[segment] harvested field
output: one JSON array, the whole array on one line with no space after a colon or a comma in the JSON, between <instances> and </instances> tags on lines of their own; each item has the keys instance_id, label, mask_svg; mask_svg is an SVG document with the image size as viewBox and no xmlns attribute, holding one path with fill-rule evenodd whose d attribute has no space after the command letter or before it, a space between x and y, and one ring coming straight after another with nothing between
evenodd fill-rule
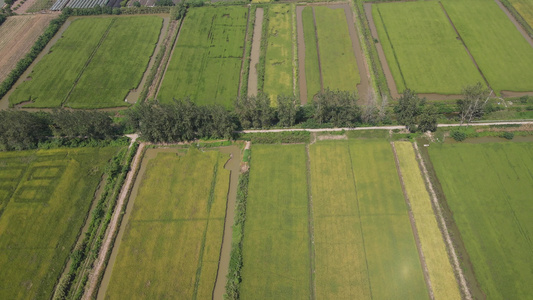
<instances>
[{"instance_id":1,"label":"harvested field","mask_svg":"<svg viewBox=\"0 0 533 300\"><path fill-rule=\"evenodd\" d=\"M118 148L72 148L68 149L10 152L0 153L0 244L0 267L2 271L0 275L0 299L51 299L55 284L69 257L74 244L86 217L98 184L108 160L117 152Z\"/></svg>"},{"instance_id":2,"label":"harvested field","mask_svg":"<svg viewBox=\"0 0 533 300\"><path fill-rule=\"evenodd\" d=\"M238 93L245 34L249 9L247 7L227 6L223 7L204 7L191 9L187 14L157 97L161 102L169 102L175 99L182 99L189 96L192 101L201 104L220 104L228 108L232 107Z\"/></svg>"},{"instance_id":3,"label":"harvested field","mask_svg":"<svg viewBox=\"0 0 533 300\"><path fill-rule=\"evenodd\" d=\"M367 139L369 140L329 141L318 142L310 146L311 178L313 205L316 270L316 298L332 297L337 298L422 299L429 298L425 283L399 180L397 175L392 151L388 142L384 140Z\"/></svg>"},{"instance_id":4,"label":"harvested field","mask_svg":"<svg viewBox=\"0 0 533 300\"><path fill-rule=\"evenodd\" d=\"M290 4L283 4L281 5L270 5L267 13L268 25L268 33L266 37L267 41L267 46L265 62L265 74L263 91L271 96L271 101L275 106L278 95L284 95L289 96L294 94L293 79L293 58L295 49L293 49L293 24L294 6Z\"/></svg>"},{"instance_id":5,"label":"harvested field","mask_svg":"<svg viewBox=\"0 0 533 300\"><path fill-rule=\"evenodd\" d=\"M378 39L385 53L388 66L392 73L398 93L402 93L407 87L419 93L427 94L460 95L464 86L478 82L484 82L484 80L446 16L438 2L428 1L424 2L404 2L372 4L373 21L377 29Z\"/></svg>"},{"instance_id":6,"label":"harvested field","mask_svg":"<svg viewBox=\"0 0 533 300\"><path fill-rule=\"evenodd\" d=\"M413 145L409 142L394 142L398 158L404 185L411 206L411 210L414 216L421 246L427 267L433 293L435 299L460 299L461 297L455 276L447 254L446 248L432 207L429 193L428 193L417 162L415 156Z\"/></svg>"},{"instance_id":7,"label":"harvested field","mask_svg":"<svg viewBox=\"0 0 533 300\"><path fill-rule=\"evenodd\" d=\"M74 20L63 35L45 56L35 66L26 80L15 89L9 98L10 105L29 101L33 101L23 107L59 107L65 105L74 108L98 108L127 106L123 99L129 91L137 86L141 79L149 59L154 49L162 24L162 18L155 16L83 18ZM131 40L137 41L132 48ZM74 46L77 51L71 51ZM122 55L116 56L117 51Z\"/></svg>"},{"instance_id":8,"label":"harvested field","mask_svg":"<svg viewBox=\"0 0 533 300\"><path fill-rule=\"evenodd\" d=\"M306 158L304 145L253 145L253 156L248 193L243 246L243 262L241 292L242 299L264 298L279 299L309 299L311 291L310 282L310 257L309 248L307 186L306 181Z\"/></svg>"},{"instance_id":9,"label":"harvested field","mask_svg":"<svg viewBox=\"0 0 533 300\"><path fill-rule=\"evenodd\" d=\"M211 299L217 272L223 231L229 180L229 172L223 168L228 156L217 151L201 152L191 147L185 156L180 156L175 152L158 153L156 157L146 162L146 171L138 181L138 190L132 204L133 208L122 239L116 261L110 270L111 276L108 288L105 292L106 298L188 298Z\"/></svg>"},{"instance_id":10,"label":"harvested field","mask_svg":"<svg viewBox=\"0 0 533 300\"><path fill-rule=\"evenodd\" d=\"M19 60L27 54L37 39L44 31L50 21L58 16L56 14L42 14L38 15L34 15L14 16L8 17L6 21L0 27L0 82L2 82L16 65Z\"/></svg>"},{"instance_id":11,"label":"harvested field","mask_svg":"<svg viewBox=\"0 0 533 300\"><path fill-rule=\"evenodd\" d=\"M533 26L533 0L509 0L509 1L512 5L524 19L532 28Z\"/></svg>"},{"instance_id":12,"label":"harvested field","mask_svg":"<svg viewBox=\"0 0 533 300\"><path fill-rule=\"evenodd\" d=\"M495 1L475 0L466 1L458 0L442 1L442 4L489 83L493 90L498 93L502 91L525 92L533 92L533 67L533 48L517 29Z\"/></svg>"},{"instance_id":13,"label":"harvested field","mask_svg":"<svg viewBox=\"0 0 533 300\"><path fill-rule=\"evenodd\" d=\"M461 263L472 265L475 275L487 299L527 299L533 294L531 282L533 281L533 261L531 257L533 226L533 204L531 196L533 192L533 177L531 173L533 166L533 143L505 142L476 144L466 143L456 144L432 144L429 150L430 157L446 198L447 205L453 214L453 219L459 230L460 236L470 259Z\"/></svg>"}]
</instances>

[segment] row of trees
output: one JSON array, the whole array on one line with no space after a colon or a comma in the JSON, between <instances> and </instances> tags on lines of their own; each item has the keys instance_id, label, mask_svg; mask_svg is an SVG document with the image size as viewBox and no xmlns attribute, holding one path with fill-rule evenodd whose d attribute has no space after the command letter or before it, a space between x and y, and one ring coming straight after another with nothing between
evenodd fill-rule
<instances>
[{"instance_id":1,"label":"row of trees","mask_svg":"<svg viewBox=\"0 0 533 300\"><path fill-rule=\"evenodd\" d=\"M106 113L93 111L73 111L63 110L50 113L38 112L40 113L30 113L25 111L13 110L0 111L0 150L19 150L36 148L39 143L54 138L102 139L107 139L121 133L120 128Z\"/></svg>"}]
</instances>

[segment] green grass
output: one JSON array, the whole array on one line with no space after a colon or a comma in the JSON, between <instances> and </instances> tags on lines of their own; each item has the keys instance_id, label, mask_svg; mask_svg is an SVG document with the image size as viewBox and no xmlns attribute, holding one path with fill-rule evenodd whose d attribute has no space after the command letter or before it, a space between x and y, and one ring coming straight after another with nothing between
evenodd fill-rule
<instances>
[{"instance_id":1,"label":"green grass","mask_svg":"<svg viewBox=\"0 0 533 300\"><path fill-rule=\"evenodd\" d=\"M468 54L461 41L457 39L457 35L438 2L430 1L418 2L384 3L373 5L373 15L379 38L387 58L387 62L392 73L399 93L403 92L407 87L419 93L460 94L465 85L484 81Z\"/></svg>"},{"instance_id":2,"label":"green grass","mask_svg":"<svg viewBox=\"0 0 533 300\"><path fill-rule=\"evenodd\" d=\"M524 38L505 14L494 1L480 0L463 1L459 0L447 0L442 2L449 15L491 86L497 93L503 90L512 91L533 91L533 48Z\"/></svg>"},{"instance_id":3,"label":"green grass","mask_svg":"<svg viewBox=\"0 0 533 300\"><path fill-rule=\"evenodd\" d=\"M195 102L201 104L220 104L228 108L232 107L238 93L241 66L248 11L248 7L206 7L190 9L180 31L180 35L157 97L161 102L169 102L173 100L188 97Z\"/></svg>"},{"instance_id":4,"label":"green grass","mask_svg":"<svg viewBox=\"0 0 533 300\"><path fill-rule=\"evenodd\" d=\"M470 258L477 280L488 299L527 299L533 294L533 262L531 258L533 227L533 204L531 196L533 192L533 143L504 142L506 143L497 143L471 144L467 143L455 144L432 144L429 150L430 157L443 189L448 204L453 214L453 218L459 229L462 239Z\"/></svg>"},{"instance_id":5,"label":"green grass","mask_svg":"<svg viewBox=\"0 0 533 300\"><path fill-rule=\"evenodd\" d=\"M65 106L75 108L99 108L124 106L124 101L130 90L136 89L141 81L159 37L163 21L161 17L147 16L136 16L138 17L117 18L110 29L109 33L97 51L65 104Z\"/></svg>"},{"instance_id":6,"label":"green grass","mask_svg":"<svg viewBox=\"0 0 533 300\"><path fill-rule=\"evenodd\" d=\"M211 294L214 287L223 229L229 174L223 167L228 156L215 151L201 152L191 148L185 156L180 157L173 153L159 153L147 163L146 172L142 178L132 212L123 237L105 298L158 298L162 299L203 297Z\"/></svg>"},{"instance_id":7,"label":"green grass","mask_svg":"<svg viewBox=\"0 0 533 300\"><path fill-rule=\"evenodd\" d=\"M51 299L54 286L63 269L85 219L107 161L117 152L118 148L80 148L73 149L9 152L0 152L0 267L2 271L0 275L0 299Z\"/></svg>"},{"instance_id":8,"label":"green grass","mask_svg":"<svg viewBox=\"0 0 533 300\"><path fill-rule=\"evenodd\" d=\"M267 11L267 17L269 20L268 26L267 45L265 68L264 92L270 95L273 104L277 103L276 100L278 95L294 95L293 84L293 30L292 17L294 13L293 5L287 4L281 5L271 5Z\"/></svg>"},{"instance_id":9,"label":"green grass","mask_svg":"<svg viewBox=\"0 0 533 300\"><path fill-rule=\"evenodd\" d=\"M389 143L383 140L332 141L318 142L310 147L315 242L316 276L316 298L333 297L331 298L421 299L428 298L424 280L399 181L396 171L393 155Z\"/></svg>"},{"instance_id":10,"label":"green grass","mask_svg":"<svg viewBox=\"0 0 533 300\"><path fill-rule=\"evenodd\" d=\"M356 91L356 85L360 83L358 68L350 36L348 30L348 25L345 14L344 9L333 9L323 6L315 7L315 13L317 28L317 32L323 81L324 88L328 88L332 90ZM349 26L355 26L353 23Z\"/></svg>"},{"instance_id":11,"label":"green grass","mask_svg":"<svg viewBox=\"0 0 533 300\"><path fill-rule=\"evenodd\" d=\"M509 1L512 5L519 13L530 26L533 27L533 0L509 0Z\"/></svg>"},{"instance_id":12,"label":"green grass","mask_svg":"<svg viewBox=\"0 0 533 300\"><path fill-rule=\"evenodd\" d=\"M130 90L136 88L140 81L155 47L162 24L162 18L155 16L137 16L114 18L109 17L99 18L83 18L74 20L64 34L44 57L37 64L30 74L28 79L18 86L9 99L10 104L16 104L28 101L35 101L24 107L60 107L64 105L75 108L97 108L127 106L124 99Z\"/></svg>"},{"instance_id":13,"label":"green grass","mask_svg":"<svg viewBox=\"0 0 533 300\"><path fill-rule=\"evenodd\" d=\"M280 299L310 299L310 270L306 168L305 145L254 145L253 150L253 155L248 194L243 246L243 267L242 272L241 295L243 299L263 298Z\"/></svg>"},{"instance_id":14,"label":"green grass","mask_svg":"<svg viewBox=\"0 0 533 300\"><path fill-rule=\"evenodd\" d=\"M436 299L460 299L461 295L454 274L453 270L447 255L446 246L442 237L431 203L430 197L421 174L412 144L409 142L394 142L406 191L411 205L411 209L415 219L417 230L432 286L433 292Z\"/></svg>"},{"instance_id":15,"label":"green grass","mask_svg":"<svg viewBox=\"0 0 533 300\"><path fill-rule=\"evenodd\" d=\"M305 48L305 77L307 88L307 97L308 102L311 102L315 94L321 91L320 73L316 39L314 20L312 7L304 7L302 14Z\"/></svg>"}]
</instances>

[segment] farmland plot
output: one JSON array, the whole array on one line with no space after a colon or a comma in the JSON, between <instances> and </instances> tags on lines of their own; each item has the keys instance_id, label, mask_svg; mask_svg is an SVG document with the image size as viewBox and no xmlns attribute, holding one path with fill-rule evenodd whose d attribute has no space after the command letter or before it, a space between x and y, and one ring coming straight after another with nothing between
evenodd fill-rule
<instances>
[{"instance_id":1,"label":"farmland plot","mask_svg":"<svg viewBox=\"0 0 533 300\"><path fill-rule=\"evenodd\" d=\"M117 152L118 148L82 148L80 149L66 149L31 151L7 152L0 153L0 267L2 271L0 275L0 299L48 299L52 297L53 288L64 267L90 207L96 189L107 161Z\"/></svg>"},{"instance_id":2,"label":"farmland plot","mask_svg":"<svg viewBox=\"0 0 533 300\"><path fill-rule=\"evenodd\" d=\"M4 80L20 59L27 54L37 39L44 31L50 21L56 17L56 15L50 14L43 14L39 15L34 15L14 16L8 17L6 21L0 27L0 83Z\"/></svg>"},{"instance_id":3,"label":"farmland plot","mask_svg":"<svg viewBox=\"0 0 533 300\"><path fill-rule=\"evenodd\" d=\"M65 104L74 108L95 108L125 106L124 98L129 90L136 87L140 81L150 56L154 49L162 23L162 18L155 16L134 16L136 17L104 18L83 18L75 20L51 49L36 65L27 79L18 86L9 98L10 105L32 101L24 107L59 107ZM137 41L132 45L131 40Z\"/></svg>"},{"instance_id":4,"label":"farmland plot","mask_svg":"<svg viewBox=\"0 0 533 300\"><path fill-rule=\"evenodd\" d=\"M112 271L110 280L105 297L109 299L128 298L172 299L180 298L189 299L193 298L206 299L211 297L217 272L224 222L229 181L229 172L223 168L229 156L216 151L201 152L191 148L185 156L179 156L175 153L160 153L146 163L146 171L140 181L140 185L133 204L133 209L125 230Z\"/></svg>"},{"instance_id":5,"label":"farmland plot","mask_svg":"<svg viewBox=\"0 0 533 300\"><path fill-rule=\"evenodd\" d=\"M311 167L311 178L315 235L316 283L317 298L332 297L338 298L417 299L424 299L428 296L418 255L394 161L390 145L384 140L360 140L343 142L337 141L318 142L310 147Z\"/></svg>"},{"instance_id":6,"label":"farmland plot","mask_svg":"<svg viewBox=\"0 0 533 300\"><path fill-rule=\"evenodd\" d=\"M533 67L533 49L502 10L498 6L495 1L475 0L466 1L456 0L449 0L442 3L470 51L493 89L497 92L505 91L524 92L533 91Z\"/></svg>"},{"instance_id":7,"label":"farmland plot","mask_svg":"<svg viewBox=\"0 0 533 300\"><path fill-rule=\"evenodd\" d=\"M406 2L373 4L372 9L373 17L378 33L380 42L386 55L387 62L395 81L397 89L400 94L407 88L412 89L419 93L454 94L461 94L462 88L466 85L484 81L461 41L457 39L457 35L438 2L433 1L425 2Z\"/></svg>"},{"instance_id":8,"label":"farmland plot","mask_svg":"<svg viewBox=\"0 0 533 300\"><path fill-rule=\"evenodd\" d=\"M249 183L243 246L243 262L241 294L242 299L264 298L279 299L310 299L310 268L306 168L305 145L253 145L253 157Z\"/></svg>"},{"instance_id":9,"label":"farmland plot","mask_svg":"<svg viewBox=\"0 0 533 300\"><path fill-rule=\"evenodd\" d=\"M265 62L265 73L264 92L270 95L273 103L275 103L278 95L285 95L289 96L294 94L293 85L293 59L294 55L293 42L293 24L294 6L287 4L281 5L273 5L269 7L267 16L268 22L268 33L266 37L267 41L267 48Z\"/></svg>"},{"instance_id":10,"label":"farmland plot","mask_svg":"<svg viewBox=\"0 0 533 300\"><path fill-rule=\"evenodd\" d=\"M512 5L519 13L529 25L529 26L533 27L533 0L509 0L509 1Z\"/></svg>"},{"instance_id":11,"label":"farmland plot","mask_svg":"<svg viewBox=\"0 0 533 300\"><path fill-rule=\"evenodd\" d=\"M487 299L527 299L533 294L533 260L531 255L533 232L533 203L531 195L533 194L533 143L500 143L470 144L432 144L429 150L430 157L446 198L446 202L451 210L472 265L476 277Z\"/></svg>"},{"instance_id":12,"label":"farmland plot","mask_svg":"<svg viewBox=\"0 0 533 300\"><path fill-rule=\"evenodd\" d=\"M302 17L305 47L305 75L307 94L307 101L310 102L317 93L320 92L322 86L318 55L314 21L313 8L311 7L305 7L302 12Z\"/></svg>"},{"instance_id":13,"label":"farmland plot","mask_svg":"<svg viewBox=\"0 0 533 300\"><path fill-rule=\"evenodd\" d=\"M169 102L175 99L182 99L189 96L192 101L201 104L211 104L218 103L228 108L232 107L238 93L241 67L248 12L247 7L206 7L190 9L180 31L179 37L159 91L157 98L164 102Z\"/></svg>"}]
</instances>

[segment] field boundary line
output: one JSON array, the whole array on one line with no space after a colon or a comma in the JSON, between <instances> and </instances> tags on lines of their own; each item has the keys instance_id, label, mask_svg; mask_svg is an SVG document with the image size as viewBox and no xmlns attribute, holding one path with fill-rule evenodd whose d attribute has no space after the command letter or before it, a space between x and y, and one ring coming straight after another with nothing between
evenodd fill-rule
<instances>
[{"instance_id":1,"label":"field boundary line","mask_svg":"<svg viewBox=\"0 0 533 300\"><path fill-rule=\"evenodd\" d=\"M400 65L398 58L391 39L384 21L380 10L378 6L376 6L376 9L380 17L381 22L392 50L393 55L399 70L405 88L407 89L408 87L401 68Z\"/></svg>"},{"instance_id":2,"label":"field boundary line","mask_svg":"<svg viewBox=\"0 0 533 300\"><path fill-rule=\"evenodd\" d=\"M106 39L111 29L111 28L115 23L117 19L118 18L113 18L107 29L102 36L100 40L92 52L89 56L85 64L75 80L71 88L64 99L61 104L62 108L67 103L73 90L76 88L77 84L87 68L91 62L96 53Z\"/></svg>"},{"instance_id":3,"label":"field boundary line","mask_svg":"<svg viewBox=\"0 0 533 300\"><path fill-rule=\"evenodd\" d=\"M243 51L242 55L240 59L241 61L240 73L238 86L238 90L237 97L240 98L242 91L243 71L244 63L246 59L246 54L247 46L246 48L248 38L249 30L250 17L251 9L251 5L248 5L248 9L246 27L244 38L243 47Z\"/></svg>"},{"instance_id":4,"label":"field boundary line","mask_svg":"<svg viewBox=\"0 0 533 300\"><path fill-rule=\"evenodd\" d=\"M108 226L104 240L97 258L93 264L93 272L90 272L85 292L82 297L82 299L89 300L97 290L99 279L105 270L106 265L106 261L114 243L115 234L119 228L119 220L121 219L124 206L129 195L129 192L141 162L144 151L145 143L141 143L138 148L125 181L120 192L111 220Z\"/></svg>"},{"instance_id":5,"label":"field boundary line","mask_svg":"<svg viewBox=\"0 0 533 300\"><path fill-rule=\"evenodd\" d=\"M494 92L487 79L478 64L459 32L441 1L438 1L441 8L449 22L452 27L453 28L464 47L471 59L477 69L485 82L487 86L490 90Z\"/></svg>"},{"instance_id":6,"label":"field boundary line","mask_svg":"<svg viewBox=\"0 0 533 300\"><path fill-rule=\"evenodd\" d=\"M391 141L390 143L394 156L396 168L401 186L407 208L412 231L415 241L419 256L420 261L423 271L425 280L430 298L430 299L434 300L435 298L432 285L427 266L426 261L422 248L421 242L418 234L418 230L412 209L403 178L402 174L399 160L396 149L394 144L395 143Z\"/></svg>"},{"instance_id":7,"label":"field boundary line","mask_svg":"<svg viewBox=\"0 0 533 300\"><path fill-rule=\"evenodd\" d=\"M353 168L353 159L351 153L351 149L349 143L347 145L348 155L350 159L350 168L352 175L352 179L353 185L355 192L359 222L359 227L360 229L363 248L364 258L365 256L366 272L367 276L370 295L370 299L373 299L373 295L371 282L371 278L369 270L368 261L366 250L366 246L364 236L362 223L360 206L358 194L357 187L355 172Z\"/></svg>"},{"instance_id":8,"label":"field boundary line","mask_svg":"<svg viewBox=\"0 0 533 300\"><path fill-rule=\"evenodd\" d=\"M438 202L438 199L432 183L429 177L428 172L426 168L425 163L420 153L417 143L413 143L414 148L419 166L428 190L429 191L433 209L439 223L441 224L442 228L441 232L443 235L452 260L452 264L455 271L454 273L457 274L461 289L463 294L467 300L473 300L471 293L469 289L462 269L455 249L450 236L446 222L445 222L441 208Z\"/></svg>"},{"instance_id":9,"label":"field boundary line","mask_svg":"<svg viewBox=\"0 0 533 300\"><path fill-rule=\"evenodd\" d=\"M318 61L319 72L320 78L321 89L323 92L324 88L323 77L321 63L321 59L319 47L319 42L318 37L317 26L315 10L315 9L314 5L312 8L313 14L314 29L316 44L317 53Z\"/></svg>"},{"instance_id":10,"label":"field boundary line","mask_svg":"<svg viewBox=\"0 0 533 300\"><path fill-rule=\"evenodd\" d=\"M314 237L314 218L313 209L312 190L311 183L312 185L311 172L311 162L309 150L310 145L306 144L305 148L306 154L306 165L307 185L308 207L308 231L309 235L310 267L310 299L316 299L315 269L315 250L314 246L315 242Z\"/></svg>"}]
</instances>

